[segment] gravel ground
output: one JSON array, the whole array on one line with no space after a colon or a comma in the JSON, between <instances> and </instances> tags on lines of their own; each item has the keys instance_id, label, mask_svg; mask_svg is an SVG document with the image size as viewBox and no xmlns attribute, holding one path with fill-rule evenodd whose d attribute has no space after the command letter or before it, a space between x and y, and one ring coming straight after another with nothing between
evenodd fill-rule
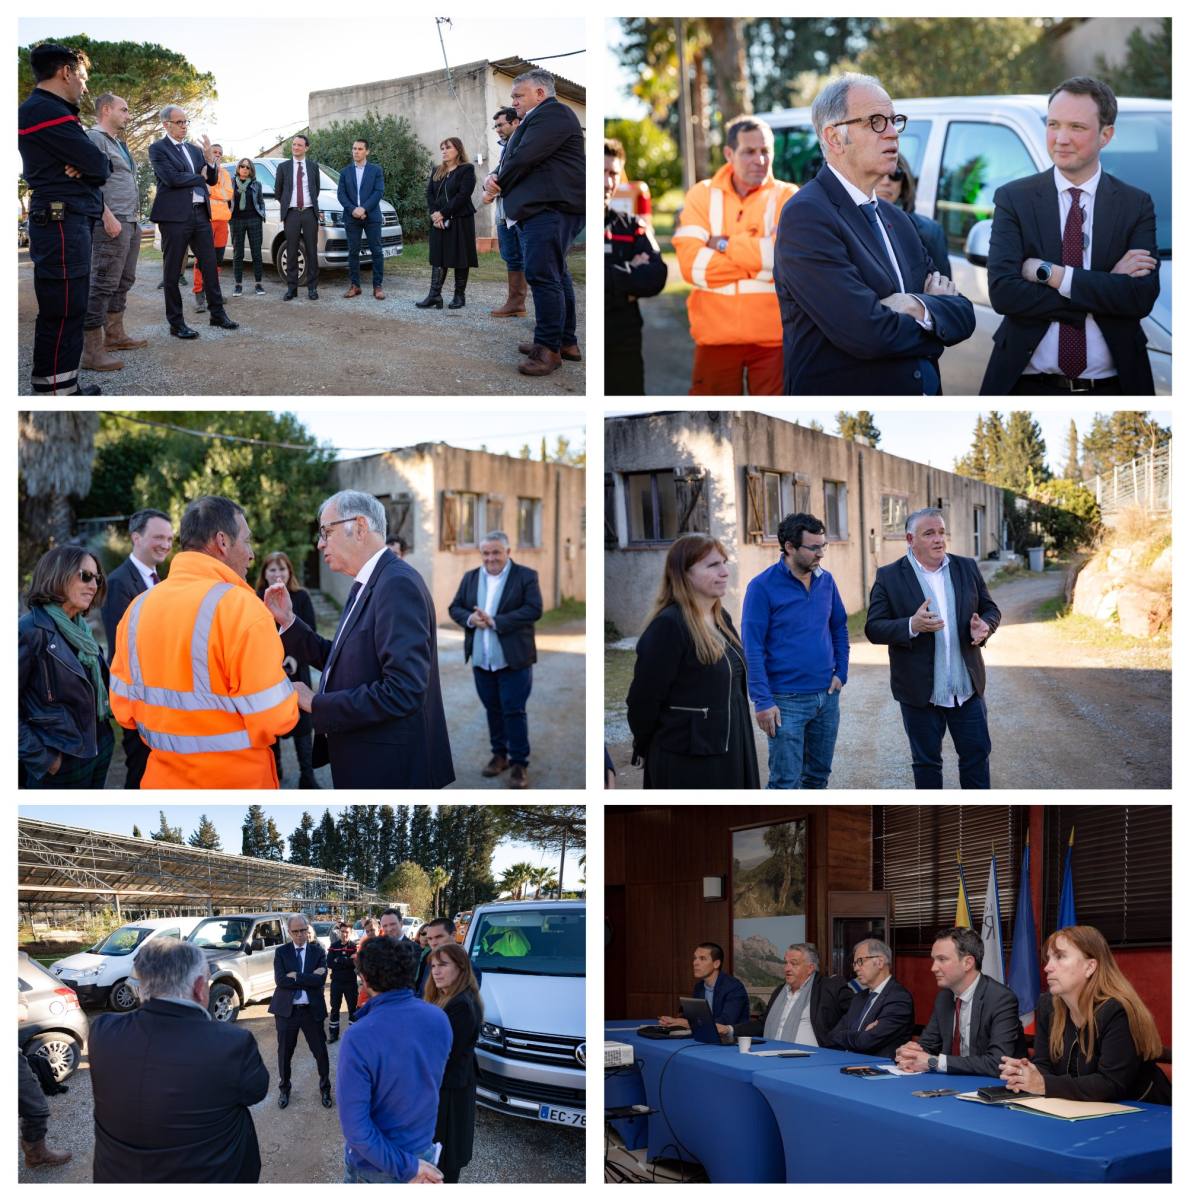
<instances>
[{"instance_id":1,"label":"gravel ground","mask_svg":"<svg viewBox=\"0 0 1186 1200\"><path fill-rule=\"evenodd\" d=\"M274 1020L263 1005L251 1005L239 1018L252 1031L272 1080L270 1094L251 1110L260 1146L262 1165L260 1183L339 1183L342 1175L342 1141L337 1109L327 1110L320 1105L314 1061L302 1039L294 1056L292 1102L283 1112L276 1107L276 1044ZM462 1173L462 1182L552 1183L585 1181L585 1133L504 1116L478 1107L473 1160ZM18 1182L89 1183L92 1177L93 1107L88 1065L85 1056L81 1067L67 1083L69 1094L51 1097L48 1143L56 1152L71 1151L73 1158L61 1167L28 1170L20 1157ZM330 1045L331 1077L335 1073L339 1045Z\"/></svg>"},{"instance_id":2,"label":"gravel ground","mask_svg":"<svg viewBox=\"0 0 1186 1200\"><path fill-rule=\"evenodd\" d=\"M585 364L568 362L551 375L537 380L519 374L517 342L531 340L533 327L530 300L528 318L490 319L488 312L502 303L506 294L506 270L497 254L486 254L470 276L465 309L419 310L413 304L427 293L429 270L389 261L384 281L385 301L376 302L371 296L368 272L363 272L363 296L343 300L349 281L346 271L322 271L317 302L310 302L303 288L295 301L283 303L284 284L270 266L264 269L266 296L254 297L252 280L240 299L230 297L233 281L228 265L221 275L229 314L241 327L233 332L210 328L207 315L195 315L192 291L182 290L187 323L201 335L187 342L169 337L160 282L161 263L142 259L129 298L125 324L133 336L149 338L149 347L117 354L125 367L117 372L83 372L84 384L98 384L106 395L489 395L563 396L585 394ZM19 252L18 394L30 394L33 323L37 313L27 249ZM583 346L585 330L585 286L577 283L578 340ZM445 303L452 297L452 281L446 283Z\"/></svg>"}]
</instances>

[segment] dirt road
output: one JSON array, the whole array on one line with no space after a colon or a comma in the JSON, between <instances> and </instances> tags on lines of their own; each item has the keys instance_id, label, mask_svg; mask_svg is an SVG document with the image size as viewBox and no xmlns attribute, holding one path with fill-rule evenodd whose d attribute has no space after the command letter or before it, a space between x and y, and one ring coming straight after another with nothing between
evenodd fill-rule
<instances>
[{"instance_id":1,"label":"dirt road","mask_svg":"<svg viewBox=\"0 0 1186 1200\"><path fill-rule=\"evenodd\" d=\"M326 1110L320 1103L315 1062L303 1040L298 1044L292 1067L292 1100L283 1112L276 1105L277 1055L275 1022L261 1003L244 1009L238 1021L252 1031L270 1076L269 1095L250 1110L260 1146L262 1169L259 1183L321 1184L341 1182L343 1142L337 1108ZM473 1160L462 1173L462 1182L584 1182L584 1132L504 1116L478 1107ZM20 1183L91 1183L93 1147L93 1100L89 1069L84 1056L83 1064L67 1082L68 1094L50 1097L49 1145L57 1151L71 1151L73 1158L61 1167L28 1170L20 1158ZM339 1044L328 1046L332 1079L336 1079Z\"/></svg>"},{"instance_id":2,"label":"dirt road","mask_svg":"<svg viewBox=\"0 0 1186 1200\"><path fill-rule=\"evenodd\" d=\"M1094 789L1169 788L1171 779L1171 686L1169 669L1132 669L1128 654L1073 642L1037 613L1043 602L1062 593L1063 572L1047 572L993 585L991 591L1003 615L1002 625L985 649L993 789ZM898 707L889 692L888 649L861 640L852 646L849 681L841 696L841 722L829 788L911 789L913 785L909 750ZM620 713L615 711L610 734L619 744L610 747L619 770L618 787L641 787L641 769L630 767ZM958 788L957 760L949 738L944 741L944 787ZM763 783L767 776L765 736L754 726Z\"/></svg>"},{"instance_id":3,"label":"dirt road","mask_svg":"<svg viewBox=\"0 0 1186 1200\"><path fill-rule=\"evenodd\" d=\"M222 275L228 313L241 327L229 332L209 327L207 315L195 316L192 292L183 291L186 320L201 336L186 342L169 337L160 282L161 262L142 260L128 300L127 329L151 341L147 348L121 353L122 371L83 373L84 384L97 383L106 395L465 395L565 396L585 394L585 364L569 362L550 376L535 380L519 374L517 342L532 339L531 301L527 318L495 319L486 314L505 300L505 267L497 254L486 254L470 277L465 309L419 310L413 304L427 293L429 270L389 260L384 281L385 301L373 300L367 271L363 273L364 295L350 300L341 297L350 282L345 270L322 271L317 302L309 301L303 288L295 301L283 302L284 285L271 267L264 267L266 296L255 297L252 283L241 298L230 298L233 281L228 264ZM31 394L31 353L36 304L27 250L19 255L18 395ZM578 341L584 345L585 287L577 284ZM452 284L446 283L446 300L452 297Z\"/></svg>"}]
</instances>

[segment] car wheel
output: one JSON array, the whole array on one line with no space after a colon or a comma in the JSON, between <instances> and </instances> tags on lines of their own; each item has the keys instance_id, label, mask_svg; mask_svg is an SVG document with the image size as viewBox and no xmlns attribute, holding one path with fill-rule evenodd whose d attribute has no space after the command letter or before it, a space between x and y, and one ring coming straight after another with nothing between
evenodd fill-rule
<instances>
[{"instance_id":1,"label":"car wheel","mask_svg":"<svg viewBox=\"0 0 1186 1200\"><path fill-rule=\"evenodd\" d=\"M138 994L131 986L128 979L122 979L112 987L109 999L110 1006L114 1011L122 1013L131 1011L138 1006Z\"/></svg>"},{"instance_id":2,"label":"car wheel","mask_svg":"<svg viewBox=\"0 0 1186 1200\"><path fill-rule=\"evenodd\" d=\"M287 258L288 254L286 240L282 236L278 241L273 253L273 260L281 280L287 281ZM297 275L297 287L307 286L307 276L303 244L298 244Z\"/></svg>"},{"instance_id":3,"label":"car wheel","mask_svg":"<svg viewBox=\"0 0 1186 1200\"><path fill-rule=\"evenodd\" d=\"M228 1023L236 1020L241 1007L241 1003L238 993L232 986L220 983L211 987L208 1009L215 1020L221 1022Z\"/></svg>"},{"instance_id":4,"label":"car wheel","mask_svg":"<svg viewBox=\"0 0 1186 1200\"><path fill-rule=\"evenodd\" d=\"M72 1075L77 1068L81 1058L81 1046L69 1034L56 1032L37 1035L26 1044L25 1051L27 1056L37 1055L49 1063L55 1081L61 1083Z\"/></svg>"}]
</instances>

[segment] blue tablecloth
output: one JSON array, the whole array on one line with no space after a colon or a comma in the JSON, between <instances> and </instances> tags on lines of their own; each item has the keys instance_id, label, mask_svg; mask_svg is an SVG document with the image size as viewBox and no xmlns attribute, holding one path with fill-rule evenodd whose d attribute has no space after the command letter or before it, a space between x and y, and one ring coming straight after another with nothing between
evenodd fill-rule
<instances>
[{"instance_id":1,"label":"blue tablecloth","mask_svg":"<svg viewBox=\"0 0 1186 1200\"><path fill-rule=\"evenodd\" d=\"M753 1086L765 1097L780 1130L787 1179L792 1182L869 1183L896 1182L1078 1182L1171 1181L1171 1108L1164 1106L1141 1106L1141 1113L1074 1122L944 1097L927 1099L914 1097L912 1091L952 1086L964 1092L1000 1083L999 1079L929 1074L883 1079L852 1078L835 1071L813 1069L797 1073L761 1072L753 1077Z\"/></svg>"},{"instance_id":2,"label":"blue tablecloth","mask_svg":"<svg viewBox=\"0 0 1186 1200\"><path fill-rule=\"evenodd\" d=\"M605 1105L607 1109L615 1107L646 1103L646 1095L641 1074L636 1066L606 1070L605 1081ZM614 1129L621 1138L626 1149L633 1151L647 1147L649 1134L648 1117L644 1115L610 1122ZM615 1035L607 1033L607 1040L621 1040Z\"/></svg>"}]
</instances>

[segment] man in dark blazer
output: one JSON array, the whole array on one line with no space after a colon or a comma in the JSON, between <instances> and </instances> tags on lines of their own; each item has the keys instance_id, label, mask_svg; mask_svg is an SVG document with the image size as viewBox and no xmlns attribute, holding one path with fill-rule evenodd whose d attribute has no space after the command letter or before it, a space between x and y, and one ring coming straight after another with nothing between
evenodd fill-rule
<instances>
[{"instance_id":1,"label":"man in dark blazer","mask_svg":"<svg viewBox=\"0 0 1186 1200\"><path fill-rule=\"evenodd\" d=\"M298 1038L302 1031L317 1063L321 1101L325 1108L333 1107L324 1023L327 1015L324 993L327 970L327 953L316 939L310 939L310 927L306 917L298 912L288 919L288 928L292 941L277 948L274 954L274 973L276 988L268 1009L276 1019L279 1068L278 1106L282 1109L289 1105L291 1090L291 1064Z\"/></svg>"},{"instance_id":2,"label":"man in dark blazer","mask_svg":"<svg viewBox=\"0 0 1186 1200\"><path fill-rule=\"evenodd\" d=\"M342 207L347 239L350 286L344 294L346 299L361 295L360 253L362 236L365 232L371 258L373 295L376 300L386 299L382 287L384 268L382 244L383 216L380 205L385 187L384 174L380 165L368 163L369 143L365 138L357 138L352 145L352 164L344 168L339 177L337 197Z\"/></svg>"},{"instance_id":3,"label":"man in dark blazer","mask_svg":"<svg viewBox=\"0 0 1186 1200\"><path fill-rule=\"evenodd\" d=\"M896 1048L911 1037L914 1027L914 1005L911 993L892 976L892 950L878 939L867 939L855 946L853 963L857 982L865 989L853 997L847 1010L833 1030L826 1044L832 1048L876 1056L892 1056Z\"/></svg>"},{"instance_id":4,"label":"man in dark blazer","mask_svg":"<svg viewBox=\"0 0 1186 1200\"><path fill-rule=\"evenodd\" d=\"M107 591L101 610L106 635L108 663L114 659L117 628L127 608L139 594L161 582L158 570L170 553L173 539L173 529L168 515L158 510L146 509L135 512L129 520L128 527L133 547L132 554L111 573L107 580ZM138 789L148 760L149 750L135 728L124 728L123 741L126 763L124 789Z\"/></svg>"},{"instance_id":5,"label":"man in dark blazer","mask_svg":"<svg viewBox=\"0 0 1186 1200\"><path fill-rule=\"evenodd\" d=\"M313 714L315 767L329 761L335 788L443 788L455 779L440 685L434 605L431 594L415 569L385 548L386 515L381 503L365 492L343 491L324 502L318 539L327 567L355 578L333 641L321 637L293 614L286 586L274 585L263 596L279 625L286 652L322 671L317 694L300 682L295 684L300 708Z\"/></svg>"},{"instance_id":6,"label":"man in dark blazer","mask_svg":"<svg viewBox=\"0 0 1186 1200\"><path fill-rule=\"evenodd\" d=\"M889 645L891 692L899 704L911 750L915 787L922 789L942 788L942 740L948 730L958 755L961 788L990 788L989 756L991 749L984 696L986 680L981 648L1000 624L1002 614L988 593L975 559L946 554L947 536L942 511L926 507L908 516L906 524L907 555L878 570L867 607L865 634L871 643Z\"/></svg>"},{"instance_id":7,"label":"man in dark blazer","mask_svg":"<svg viewBox=\"0 0 1186 1200\"><path fill-rule=\"evenodd\" d=\"M734 1026L748 1021L750 1014L748 993L740 980L723 971L724 950L718 943L702 943L693 949L692 971L696 981L693 990L694 999L709 999L714 1020L719 1025ZM685 1017L660 1016L659 1021L662 1026L690 1027Z\"/></svg>"},{"instance_id":8,"label":"man in dark blazer","mask_svg":"<svg viewBox=\"0 0 1186 1200\"><path fill-rule=\"evenodd\" d=\"M209 138L203 134L201 147L185 140L190 121L180 106L166 105L161 114L165 136L149 146L149 160L156 178L157 188L150 216L161 229L166 314L172 335L187 340L200 336L185 323L178 281L191 247L205 283L210 326L231 330L239 326L226 316L218 277L208 185L218 184L219 166Z\"/></svg>"},{"instance_id":9,"label":"man in dark blazer","mask_svg":"<svg viewBox=\"0 0 1186 1200\"><path fill-rule=\"evenodd\" d=\"M317 300L318 262L318 239L320 172L318 164L307 157L308 139L304 134L295 134L291 140L292 157L279 163L275 176L275 191L285 235L287 289L283 299L288 302L297 296L299 247L303 242L309 300Z\"/></svg>"},{"instance_id":10,"label":"man in dark blazer","mask_svg":"<svg viewBox=\"0 0 1186 1200\"><path fill-rule=\"evenodd\" d=\"M789 946L784 955L784 982L773 992L763 1018L742 1023L735 1027L718 1027L722 1035L764 1036L770 1039L809 1045L825 1046L830 1035L848 1009L854 994L853 990L844 980L820 974L818 951L811 942ZM806 1018L809 1027L803 1026Z\"/></svg>"},{"instance_id":11,"label":"man in dark blazer","mask_svg":"<svg viewBox=\"0 0 1186 1200\"><path fill-rule=\"evenodd\" d=\"M484 188L487 197L502 197L505 217L521 229L526 280L532 291L536 320L533 341L520 344L519 350L528 357L518 366L521 373L531 376L547 375L559 368L564 360L581 361L581 353L577 344L575 292L567 261L568 252L585 222L585 162L583 133L576 113L555 98L555 77L546 70L534 68L514 78L510 101L521 118L503 153L498 170L487 177Z\"/></svg>"},{"instance_id":12,"label":"man in dark blazer","mask_svg":"<svg viewBox=\"0 0 1186 1200\"><path fill-rule=\"evenodd\" d=\"M826 165L784 205L779 223L772 267L784 330L784 389L787 394L937 395L942 391L938 363L943 348L968 339L976 327L973 307L935 267L907 213L876 198L876 182L898 166L898 134L906 119L894 113L892 101L874 77L848 74L826 86L812 105L812 118Z\"/></svg>"},{"instance_id":13,"label":"man in dark blazer","mask_svg":"<svg viewBox=\"0 0 1186 1200\"><path fill-rule=\"evenodd\" d=\"M930 1020L919 1038L898 1048L895 1061L900 1068L913 1072L936 1071L942 1073L997 1077L1000 1073L1002 1057L1022 1058L1026 1055L1024 1032L1019 1018L1018 999L1011 989L981 972L984 948L980 935L971 928L951 927L938 931L932 949L932 970L939 988Z\"/></svg>"},{"instance_id":14,"label":"man in dark blazer","mask_svg":"<svg viewBox=\"0 0 1186 1200\"><path fill-rule=\"evenodd\" d=\"M93 1179L97 1183L257 1183L261 1166L259 1147L249 1108L266 1097L270 1079L251 1031L242 1024L218 1023L209 1015L208 962L203 952L193 943L160 937L147 943L135 958L141 1006L128 1014L102 1014L91 1019L88 1046L95 1129Z\"/></svg>"},{"instance_id":15,"label":"man in dark blazer","mask_svg":"<svg viewBox=\"0 0 1186 1200\"><path fill-rule=\"evenodd\" d=\"M479 545L483 565L464 574L449 609L451 618L465 630L464 661L473 660L475 686L487 715L492 757L482 770L483 777L495 777L510 768L509 784L514 788L526 788L530 751L526 705L532 686L532 666L537 660L533 626L542 614L542 599L537 571L510 561L508 536L500 531L490 531Z\"/></svg>"},{"instance_id":16,"label":"man in dark blazer","mask_svg":"<svg viewBox=\"0 0 1186 1200\"><path fill-rule=\"evenodd\" d=\"M1049 96L1046 135L1053 168L1005 185L996 191L988 260L989 296L993 309L1002 315L981 389L981 394L1062 395L1082 392L1152 396L1154 384L1141 320L1150 313L1159 294L1159 254L1156 217L1150 195L1102 171L1099 155L1113 136L1118 103L1109 85L1085 75L1062 82Z\"/></svg>"}]
</instances>

